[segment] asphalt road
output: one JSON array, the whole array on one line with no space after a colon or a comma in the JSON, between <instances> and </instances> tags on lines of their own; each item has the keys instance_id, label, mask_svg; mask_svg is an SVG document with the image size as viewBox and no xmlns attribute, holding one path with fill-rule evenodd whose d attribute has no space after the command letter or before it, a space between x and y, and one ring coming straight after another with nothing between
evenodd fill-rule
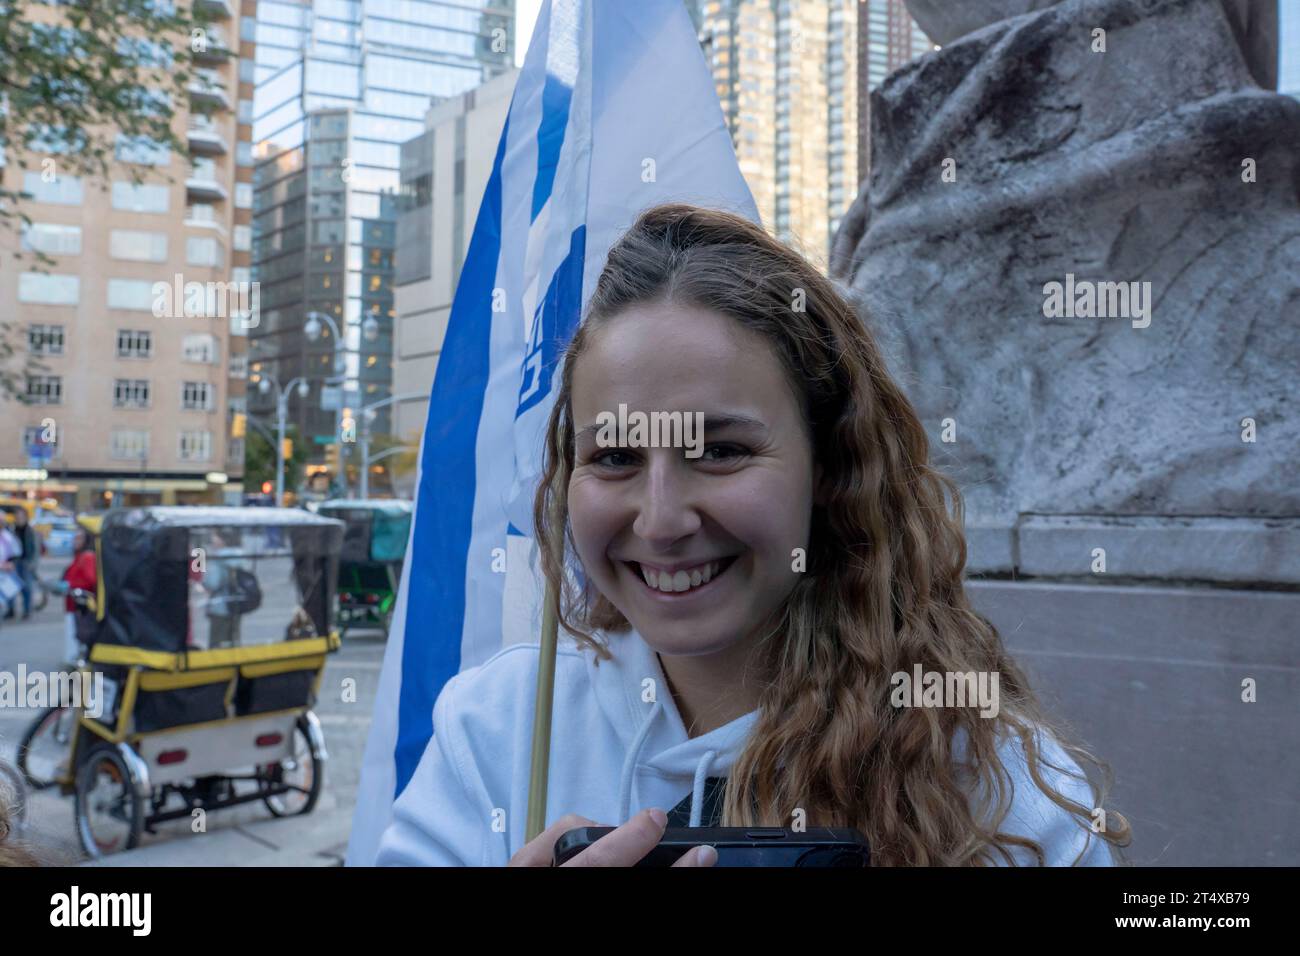
<instances>
[{"instance_id":1,"label":"asphalt road","mask_svg":"<svg viewBox=\"0 0 1300 956\"><path fill-rule=\"evenodd\" d=\"M313 814L347 811L354 805L364 745L369 728L385 645L383 634L350 630L342 648L329 657L316 710L325 734L328 753L323 792ZM58 671L62 657L63 633L63 600L52 595L46 607L25 621L0 621L0 671L15 675L21 663L28 671ZM21 837L45 862L70 864L83 860L75 830L72 799L50 789L30 796L27 828ZM206 832L258 822L260 828L292 825L292 821L273 820L268 810L259 801L209 813ZM18 743L37 710L0 705L0 758L13 764ZM170 841L203 839L204 834L193 834L189 820L183 819L160 825L156 834L143 834L140 847L155 846ZM291 589L287 581L279 585L263 580L265 606L293 605L292 595L279 593L280 588ZM347 677L355 680L355 702L345 702L343 688Z\"/></svg>"}]
</instances>

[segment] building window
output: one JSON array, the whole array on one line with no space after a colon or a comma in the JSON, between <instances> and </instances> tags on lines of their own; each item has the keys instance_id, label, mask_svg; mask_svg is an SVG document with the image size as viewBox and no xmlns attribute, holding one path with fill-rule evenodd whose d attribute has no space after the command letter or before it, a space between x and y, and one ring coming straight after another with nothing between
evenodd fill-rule
<instances>
[{"instance_id":1,"label":"building window","mask_svg":"<svg viewBox=\"0 0 1300 956\"><path fill-rule=\"evenodd\" d=\"M227 461L234 463L243 463L245 455L245 439L241 438L231 438L228 444Z\"/></svg>"},{"instance_id":2,"label":"building window","mask_svg":"<svg viewBox=\"0 0 1300 956\"><path fill-rule=\"evenodd\" d=\"M32 251L55 255L75 255L81 253L81 228L77 226L48 223L32 223L24 225L22 233L22 246L25 251Z\"/></svg>"},{"instance_id":3,"label":"building window","mask_svg":"<svg viewBox=\"0 0 1300 956\"><path fill-rule=\"evenodd\" d=\"M19 275L19 301L26 303L58 305L76 305L79 301L79 277L74 275L28 272Z\"/></svg>"},{"instance_id":4,"label":"building window","mask_svg":"<svg viewBox=\"0 0 1300 956\"><path fill-rule=\"evenodd\" d=\"M117 333L117 357L122 358L150 358L152 354L152 345L151 330L142 330L119 329Z\"/></svg>"},{"instance_id":5,"label":"building window","mask_svg":"<svg viewBox=\"0 0 1300 956\"><path fill-rule=\"evenodd\" d=\"M153 311L154 294L152 290L153 284L147 280L109 279L107 287L107 301L110 308L129 310Z\"/></svg>"},{"instance_id":6,"label":"building window","mask_svg":"<svg viewBox=\"0 0 1300 956\"><path fill-rule=\"evenodd\" d=\"M115 259L146 262L164 262L167 257L167 236L163 233L146 232L130 230L112 229L110 233L110 255Z\"/></svg>"},{"instance_id":7,"label":"building window","mask_svg":"<svg viewBox=\"0 0 1300 956\"><path fill-rule=\"evenodd\" d=\"M57 325L33 324L28 327L28 351L33 354L40 355L62 355L64 351L64 325Z\"/></svg>"},{"instance_id":8,"label":"building window","mask_svg":"<svg viewBox=\"0 0 1300 956\"><path fill-rule=\"evenodd\" d=\"M111 432L110 443L110 457L119 460L142 460L147 458L149 453L149 432L140 430L115 429Z\"/></svg>"},{"instance_id":9,"label":"building window","mask_svg":"<svg viewBox=\"0 0 1300 956\"><path fill-rule=\"evenodd\" d=\"M206 461L210 459L211 453L211 431L183 431L179 433L178 455L181 460L188 461Z\"/></svg>"},{"instance_id":10,"label":"building window","mask_svg":"<svg viewBox=\"0 0 1300 956\"><path fill-rule=\"evenodd\" d=\"M119 162L153 166L167 166L170 162L171 151L167 143L159 143L145 136L133 136L118 132L115 144L115 157Z\"/></svg>"},{"instance_id":11,"label":"building window","mask_svg":"<svg viewBox=\"0 0 1300 956\"><path fill-rule=\"evenodd\" d=\"M251 183L235 183L234 201L236 208L252 208L253 204L253 187Z\"/></svg>"},{"instance_id":12,"label":"building window","mask_svg":"<svg viewBox=\"0 0 1300 956\"><path fill-rule=\"evenodd\" d=\"M83 198L83 186L79 177L64 175L59 175L48 182L40 172L25 172L23 179L23 192L30 195L33 202L66 205L81 205Z\"/></svg>"},{"instance_id":13,"label":"building window","mask_svg":"<svg viewBox=\"0 0 1300 956\"><path fill-rule=\"evenodd\" d=\"M191 237L186 239L186 262L190 265L218 267L222 266L222 259L221 246L215 238L209 237Z\"/></svg>"},{"instance_id":14,"label":"building window","mask_svg":"<svg viewBox=\"0 0 1300 956\"><path fill-rule=\"evenodd\" d=\"M26 398L29 404L46 405L52 405L61 404L62 392L61 376L45 375L28 375L26 383Z\"/></svg>"},{"instance_id":15,"label":"building window","mask_svg":"<svg viewBox=\"0 0 1300 956\"><path fill-rule=\"evenodd\" d=\"M234 250L241 251L247 251L251 249L251 227L247 225L234 225L233 232L232 245Z\"/></svg>"},{"instance_id":16,"label":"building window","mask_svg":"<svg viewBox=\"0 0 1300 956\"><path fill-rule=\"evenodd\" d=\"M114 181L112 185L112 205L114 209L143 213L166 213L169 208L169 187L165 185L151 184L137 184L132 182Z\"/></svg>"},{"instance_id":17,"label":"building window","mask_svg":"<svg viewBox=\"0 0 1300 956\"><path fill-rule=\"evenodd\" d=\"M233 355L230 357L228 374L229 378L246 379L248 375L248 362L247 355Z\"/></svg>"},{"instance_id":18,"label":"building window","mask_svg":"<svg viewBox=\"0 0 1300 956\"><path fill-rule=\"evenodd\" d=\"M114 384L114 393L113 404L115 408L130 409L147 409L150 405L150 385L148 379L115 379Z\"/></svg>"},{"instance_id":19,"label":"building window","mask_svg":"<svg viewBox=\"0 0 1300 956\"><path fill-rule=\"evenodd\" d=\"M182 383L182 410L208 411L212 410L212 386L206 382L199 382L187 381Z\"/></svg>"},{"instance_id":20,"label":"building window","mask_svg":"<svg viewBox=\"0 0 1300 956\"><path fill-rule=\"evenodd\" d=\"M207 333L198 333L185 336L182 342L182 361L209 364L215 364L217 360L217 342L215 336Z\"/></svg>"}]
</instances>

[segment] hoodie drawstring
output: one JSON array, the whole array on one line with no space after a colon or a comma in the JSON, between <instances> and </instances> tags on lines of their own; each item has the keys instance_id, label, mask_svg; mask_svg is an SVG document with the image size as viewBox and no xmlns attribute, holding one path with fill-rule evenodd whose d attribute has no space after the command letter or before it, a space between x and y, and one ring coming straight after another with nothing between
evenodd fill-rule
<instances>
[{"instance_id":1,"label":"hoodie drawstring","mask_svg":"<svg viewBox=\"0 0 1300 956\"><path fill-rule=\"evenodd\" d=\"M707 776L707 772L716 755L716 751L710 750L703 755L696 769L693 785L690 819L688 825L693 828L700 826L703 806L703 794Z\"/></svg>"},{"instance_id":2,"label":"hoodie drawstring","mask_svg":"<svg viewBox=\"0 0 1300 956\"><path fill-rule=\"evenodd\" d=\"M619 824L627 822L630 814L631 788L636 762L647 738L654 720L662 709L660 701L656 699L648 715L641 726L628 752L622 769L620 789L620 805Z\"/></svg>"},{"instance_id":3,"label":"hoodie drawstring","mask_svg":"<svg viewBox=\"0 0 1300 956\"><path fill-rule=\"evenodd\" d=\"M621 774L619 808L619 824L626 822L630 816L631 792L636 763L647 739L655 719L663 709L661 704L657 699L638 731L626 756ZM709 771L718 752L710 749L703 754L696 768L693 783L689 827L698 827L702 824L703 797Z\"/></svg>"}]
</instances>

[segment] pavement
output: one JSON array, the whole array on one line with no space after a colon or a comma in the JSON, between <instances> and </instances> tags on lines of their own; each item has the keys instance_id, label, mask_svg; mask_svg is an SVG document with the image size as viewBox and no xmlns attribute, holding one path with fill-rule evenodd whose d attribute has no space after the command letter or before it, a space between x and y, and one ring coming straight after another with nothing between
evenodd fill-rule
<instances>
[{"instance_id":1,"label":"pavement","mask_svg":"<svg viewBox=\"0 0 1300 956\"><path fill-rule=\"evenodd\" d=\"M342 866L352 822L352 808L340 808L332 811L316 811L304 816L280 819L270 818L167 841L81 863L85 867L141 867L164 866L225 867L299 867Z\"/></svg>"},{"instance_id":2,"label":"pavement","mask_svg":"<svg viewBox=\"0 0 1300 956\"><path fill-rule=\"evenodd\" d=\"M206 832L192 833L190 819L180 819L159 825L155 834L143 833L140 847L97 861L87 861L76 838L72 798L50 789L29 795L27 825L10 838L20 840L47 865L134 866L340 866L349 834L365 741L368 734L386 641L382 633L349 632L341 649L328 658L319 701L314 709L324 730L328 754L321 795L311 815L275 819L260 802L209 812ZM64 624L62 599L51 597L46 607L25 621L0 621L0 672L18 673L19 664L29 671L56 671L60 666ZM14 763L17 742L39 710L0 705L0 760ZM268 605L277 597L268 593Z\"/></svg>"}]
</instances>

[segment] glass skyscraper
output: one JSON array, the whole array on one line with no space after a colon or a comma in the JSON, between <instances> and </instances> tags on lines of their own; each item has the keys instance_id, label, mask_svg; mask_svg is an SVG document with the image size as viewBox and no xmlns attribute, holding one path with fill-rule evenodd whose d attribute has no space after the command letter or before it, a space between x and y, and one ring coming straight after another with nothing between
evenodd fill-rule
<instances>
[{"instance_id":1,"label":"glass skyscraper","mask_svg":"<svg viewBox=\"0 0 1300 956\"><path fill-rule=\"evenodd\" d=\"M251 335L250 378L273 376L282 387L299 376L311 383L307 398L291 392L287 407L302 441L310 442L309 461L329 460L328 449L338 441L338 420L359 419L360 408L391 396L393 285L401 143L423 133L425 113L434 102L465 92L514 66L514 0L311 0L301 3L260 0L257 5L256 87L253 132L255 162L253 250L254 278L260 282L261 322ZM325 313L340 329L345 350L339 410L323 408L321 388L333 375L334 338L325 322L319 339L311 342L303 332L309 313ZM276 395L250 384L249 410L266 425L274 425ZM390 432L387 408L376 411L371 430L375 435Z\"/></svg>"}]
</instances>

